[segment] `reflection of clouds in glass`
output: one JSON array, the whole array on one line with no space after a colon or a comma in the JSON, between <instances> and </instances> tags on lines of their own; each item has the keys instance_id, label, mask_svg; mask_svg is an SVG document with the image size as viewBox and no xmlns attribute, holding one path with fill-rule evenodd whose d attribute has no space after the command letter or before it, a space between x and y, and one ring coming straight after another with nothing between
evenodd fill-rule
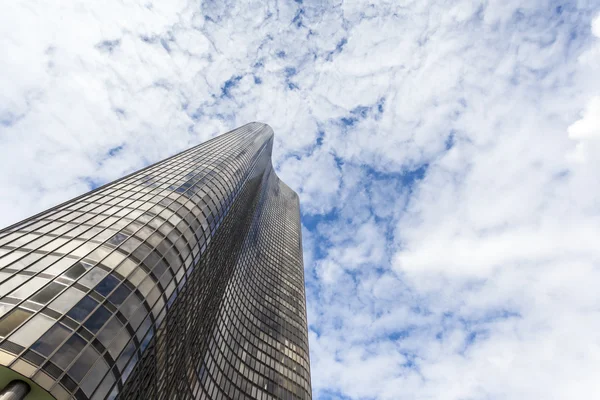
<instances>
[{"instance_id":1,"label":"reflection of clouds in glass","mask_svg":"<svg viewBox=\"0 0 600 400\"><path fill-rule=\"evenodd\" d=\"M82 322L92 311L98 304L98 302L88 296L83 297L67 314L70 317L79 322Z\"/></svg>"},{"instance_id":2,"label":"reflection of clouds in glass","mask_svg":"<svg viewBox=\"0 0 600 400\"><path fill-rule=\"evenodd\" d=\"M106 271L96 266L90 269L87 274L82 277L78 282L81 284L91 288L95 287L97 283L98 283L109 273Z\"/></svg>"},{"instance_id":3,"label":"reflection of clouds in glass","mask_svg":"<svg viewBox=\"0 0 600 400\"><path fill-rule=\"evenodd\" d=\"M2 317L4 315L14 307L14 305L0 302L0 317Z\"/></svg>"},{"instance_id":4,"label":"reflection of clouds in glass","mask_svg":"<svg viewBox=\"0 0 600 400\"><path fill-rule=\"evenodd\" d=\"M48 356L70 335L71 331L62 325L60 324L56 324L46 332L31 348L43 355Z\"/></svg>"},{"instance_id":5,"label":"reflection of clouds in glass","mask_svg":"<svg viewBox=\"0 0 600 400\"><path fill-rule=\"evenodd\" d=\"M64 292L49 305L49 307L61 313L65 313L71 309L85 294L85 293L73 287L70 287Z\"/></svg>"},{"instance_id":6,"label":"reflection of clouds in glass","mask_svg":"<svg viewBox=\"0 0 600 400\"><path fill-rule=\"evenodd\" d=\"M101 358L95 357L96 362L83 381L81 387L87 396L91 396L94 390L107 373L109 369L108 364Z\"/></svg>"},{"instance_id":7,"label":"reflection of clouds in glass","mask_svg":"<svg viewBox=\"0 0 600 400\"><path fill-rule=\"evenodd\" d=\"M30 346L55 323L55 320L43 314L36 314L33 318L11 335L9 339L10 340L22 346L26 347Z\"/></svg>"},{"instance_id":8,"label":"reflection of clouds in glass","mask_svg":"<svg viewBox=\"0 0 600 400\"><path fill-rule=\"evenodd\" d=\"M29 277L30 279L25 283L19 286L20 287L9 295L14 298L23 299L28 297L38 290L48 282L48 278L33 277Z\"/></svg>"},{"instance_id":9,"label":"reflection of clouds in glass","mask_svg":"<svg viewBox=\"0 0 600 400\"><path fill-rule=\"evenodd\" d=\"M17 274L18 275L14 275L9 279L0 284L0 296L1 296L5 295L18 286L30 278L29 276Z\"/></svg>"},{"instance_id":10,"label":"reflection of clouds in glass","mask_svg":"<svg viewBox=\"0 0 600 400\"><path fill-rule=\"evenodd\" d=\"M98 335L98 338L104 346L108 348L111 355L115 360L119 353L123 349L129 340L129 336L124 328L124 325L119 321L117 317L112 317Z\"/></svg>"}]
</instances>

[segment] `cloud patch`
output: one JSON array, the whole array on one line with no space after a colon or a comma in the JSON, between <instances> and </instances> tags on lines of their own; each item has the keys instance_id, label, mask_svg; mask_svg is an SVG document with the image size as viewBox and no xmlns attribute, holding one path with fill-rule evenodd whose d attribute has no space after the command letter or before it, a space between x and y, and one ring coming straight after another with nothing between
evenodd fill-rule
<instances>
[{"instance_id":1,"label":"cloud patch","mask_svg":"<svg viewBox=\"0 0 600 400\"><path fill-rule=\"evenodd\" d=\"M516 1L488 2L368 2L174 1L160 3L108 2L97 3L37 4L35 11L16 2L0 9L0 68L0 225L6 225L255 119L270 124L276 132L273 159L279 176L300 194L302 216L314 399L413 399L588 398L598 391L598 313L600 197L597 181L600 98L600 10L598 5Z\"/></svg>"}]
</instances>

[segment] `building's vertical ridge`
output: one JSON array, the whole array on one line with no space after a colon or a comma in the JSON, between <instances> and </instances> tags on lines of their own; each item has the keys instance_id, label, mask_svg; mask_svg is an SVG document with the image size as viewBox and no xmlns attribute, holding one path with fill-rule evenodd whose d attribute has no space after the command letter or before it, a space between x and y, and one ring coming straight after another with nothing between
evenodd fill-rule
<instances>
[{"instance_id":1,"label":"building's vertical ridge","mask_svg":"<svg viewBox=\"0 0 600 400\"><path fill-rule=\"evenodd\" d=\"M310 399L311 393L298 196L274 174L271 162L273 131L265 124L251 123L0 231L0 386L17 376L32 386L31 396L52 396L57 399L149 398L162 399Z\"/></svg>"}]
</instances>

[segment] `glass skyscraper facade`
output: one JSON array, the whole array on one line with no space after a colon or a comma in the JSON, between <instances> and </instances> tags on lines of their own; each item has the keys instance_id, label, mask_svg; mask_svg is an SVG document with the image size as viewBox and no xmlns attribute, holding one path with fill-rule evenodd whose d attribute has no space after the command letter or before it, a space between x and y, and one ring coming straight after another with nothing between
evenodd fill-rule
<instances>
[{"instance_id":1,"label":"glass skyscraper facade","mask_svg":"<svg viewBox=\"0 0 600 400\"><path fill-rule=\"evenodd\" d=\"M43 399L311 399L311 392L300 221L298 195L277 178L271 163L273 132L266 124L250 123L0 231L0 389L11 390L17 380L30 387L26 400Z\"/></svg>"}]
</instances>

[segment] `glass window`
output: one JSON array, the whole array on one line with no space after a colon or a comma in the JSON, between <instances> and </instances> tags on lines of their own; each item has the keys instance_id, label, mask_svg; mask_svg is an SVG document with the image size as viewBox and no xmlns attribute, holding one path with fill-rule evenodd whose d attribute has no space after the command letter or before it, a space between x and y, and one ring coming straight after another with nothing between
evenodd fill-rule
<instances>
[{"instance_id":1,"label":"glass window","mask_svg":"<svg viewBox=\"0 0 600 400\"><path fill-rule=\"evenodd\" d=\"M173 277L171 272L170 270L166 270L162 275L159 280L163 287L167 287L171 281ZM170 296L171 292L169 292L165 295Z\"/></svg>"},{"instance_id":2,"label":"glass window","mask_svg":"<svg viewBox=\"0 0 600 400\"><path fill-rule=\"evenodd\" d=\"M97 283L101 281L108 273L108 272L98 267L94 267L84 276L77 282L91 288L95 287Z\"/></svg>"},{"instance_id":3,"label":"glass window","mask_svg":"<svg viewBox=\"0 0 600 400\"><path fill-rule=\"evenodd\" d=\"M96 362L81 384L81 388L86 395L90 397L96 388L102 380L109 370L108 364L104 360L103 358L98 358Z\"/></svg>"},{"instance_id":4,"label":"glass window","mask_svg":"<svg viewBox=\"0 0 600 400\"><path fill-rule=\"evenodd\" d=\"M146 296L146 302L151 306L153 306L155 302L159 299L161 295L161 291L160 290L157 286L154 286L150 293Z\"/></svg>"},{"instance_id":5,"label":"glass window","mask_svg":"<svg viewBox=\"0 0 600 400\"><path fill-rule=\"evenodd\" d=\"M116 359L121 350L125 347L130 338L128 332L123 328L123 324L115 317L112 317L109 321L99 333L98 338L103 345L108 348L109 352L114 359Z\"/></svg>"},{"instance_id":6,"label":"glass window","mask_svg":"<svg viewBox=\"0 0 600 400\"><path fill-rule=\"evenodd\" d=\"M118 306L119 305L123 303L127 298L131 292L125 285L121 285L110 295L109 299L112 303Z\"/></svg>"},{"instance_id":7,"label":"glass window","mask_svg":"<svg viewBox=\"0 0 600 400\"><path fill-rule=\"evenodd\" d=\"M0 259L0 268L2 268L6 267L15 260L25 255L25 252L20 252L15 250L12 253L4 255ZM0 243L6 239L8 237L3 237L5 238L0 239Z\"/></svg>"},{"instance_id":8,"label":"glass window","mask_svg":"<svg viewBox=\"0 0 600 400\"><path fill-rule=\"evenodd\" d=\"M2 296L6 294L24 282L30 277L23 275L18 274L13 276L8 280L0 284L0 296Z\"/></svg>"},{"instance_id":9,"label":"glass window","mask_svg":"<svg viewBox=\"0 0 600 400\"><path fill-rule=\"evenodd\" d=\"M150 291L155 287L155 282L152 277L147 276L144 281L137 285L138 290L145 296L147 296Z\"/></svg>"},{"instance_id":10,"label":"glass window","mask_svg":"<svg viewBox=\"0 0 600 400\"><path fill-rule=\"evenodd\" d=\"M81 291L73 287L70 287L64 292L50 304L50 308L62 313L69 311L85 294Z\"/></svg>"},{"instance_id":11,"label":"glass window","mask_svg":"<svg viewBox=\"0 0 600 400\"><path fill-rule=\"evenodd\" d=\"M152 322L151 321L150 316L148 316L135 334L140 342L140 349L142 353L144 352L151 340L153 336Z\"/></svg>"},{"instance_id":12,"label":"glass window","mask_svg":"<svg viewBox=\"0 0 600 400\"><path fill-rule=\"evenodd\" d=\"M91 400L98 400L105 399L105 397L108 391L112 386L115 382L114 374L110 373L108 374L107 374L102 383L94 394L94 395ZM116 386L115 389L119 389Z\"/></svg>"},{"instance_id":13,"label":"glass window","mask_svg":"<svg viewBox=\"0 0 600 400\"><path fill-rule=\"evenodd\" d=\"M149 251L149 252L146 257L143 261L146 266L150 269L153 269L158 262L160 262L161 258L155 251ZM133 254L137 256L135 253Z\"/></svg>"},{"instance_id":14,"label":"glass window","mask_svg":"<svg viewBox=\"0 0 600 400\"><path fill-rule=\"evenodd\" d=\"M46 278L34 277L22 285L16 290L9 295L11 296L20 299L28 298L32 294L38 290L45 285L49 281Z\"/></svg>"},{"instance_id":15,"label":"glass window","mask_svg":"<svg viewBox=\"0 0 600 400\"><path fill-rule=\"evenodd\" d=\"M133 251L133 255L140 261L144 261L146 257L150 254L151 250L152 249L148 246L144 244L140 244L138 248Z\"/></svg>"},{"instance_id":16,"label":"glass window","mask_svg":"<svg viewBox=\"0 0 600 400\"><path fill-rule=\"evenodd\" d=\"M109 274L109 275L104 278L95 288L96 291L104 296L104 297L108 297L109 293L121 282L113 276Z\"/></svg>"},{"instance_id":17,"label":"glass window","mask_svg":"<svg viewBox=\"0 0 600 400\"><path fill-rule=\"evenodd\" d=\"M135 286L138 287L143 280L147 277L147 274L141 269L137 269L126 278Z\"/></svg>"},{"instance_id":18,"label":"glass window","mask_svg":"<svg viewBox=\"0 0 600 400\"><path fill-rule=\"evenodd\" d=\"M30 300L34 301L41 304L45 304L54 298L57 294L63 290L66 286L55 282L51 282L50 284L45 287L39 292L33 296Z\"/></svg>"},{"instance_id":19,"label":"glass window","mask_svg":"<svg viewBox=\"0 0 600 400\"><path fill-rule=\"evenodd\" d=\"M0 303L0 317L4 315L14 307L14 305L5 303Z\"/></svg>"},{"instance_id":20,"label":"glass window","mask_svg":"<svg viewBox=\"0 0 600 400\"><path fill-rule=\"evenodd\" d=\"M128 236L122 233L118 232L107 241L107 244L111 245L116 247L117 246L123 242L128 238Z\"/></svg>"},{"instance_id":21,"label":"glass window","mask_svg":"<svg viewBox=\"0 0 600 400\"><path fill-rule=\"evenodd\" d=\"M90 345L81 352L79 357L69 370L68 373L75 381L80 382L84 377L94 363L101 355Z\"/></svg>"},{"instance_id":22,"label":"glass window","mask_svg":"<svg viewBox=\"0 0 600 400\"><path fill-rule=\"evenodd\" d=\"M27 271L36 272L42 271L44 269L51 264L56 261L59 257L54 255L49 254L42 258L40 259L36 262L31 265L27 268ZM41 255L36 255L37 258L41 257Z\"/></svg>"},{"instance_id":23,"label":"glass window","mask_svg":"<svg viewBox=\"0 0 600 400\"><path fill-rule=\"evenodd\" d=\"M57 276L64 272L68 268L73 265L73 264L75 260L74 259L66 258L62 258L53 264L45 270L43 272L52 275Z\"/></svg>"},{"instance_id":24,"label":"glass window","mask_svg":"<svg viewBox=\"0 0 600 400\"><path fill-rule=\"evenodd\" d=\"M120 310L128 319L132 317L137 310L141 305L141 301L138 299L136 295L131 295L124 301L120 308Z\"/></svg>"},{"instance_id":25,"label":"glass window","mask_svg":"<svg viewBox=\"0 0 600 400\"><path fill-rule=\"evenodd\" d=\"M128 333L126 329L121 329L116 336L111 337L112 341L108 347L108 351L112 357L115 361L119 356L119 354L127 344L131 338ZM132 343L130 343L131 351L135 349Z\"/></svg>"},{"instance_id":26,"label":"glass window","mask_svg":"<svg viewBox=\"0 0 600 400\"><path fill-rule=\"evenodd\" d=\"M132 237L130 237L130 238L122 243L120 249L129 253L133 252L141 242L138 240Z\"/></svg>"},{"instance_id":27,"label":"glass window","mask_svg":"<svg viewBox=\"0 0 600 400\"><path fill-rule=\"evenodd\" d=\"M97 333L104 324L112 314L103 306L100 306L88 320L84 324L84 326L94 333Z\"/></svg>"},{"instance_id":28,"label":"glass window","mask_svg":"<svg viewBox=\"0 0 600 400\"><path fill-rule=\"evenodd\" d=\"M133 329L137 330L140 325L146 317L147 315L147 311L143 306L139 308L138 309L134 316L130 318L129 322Z\"/></svg>"},{"instance_id":29,"label":"glass window","mask_svg":"<svg viewBox=\"0 0 600 400\"><path fill-rule=\"evenodd\" d=\"M107 248L103 247L99 247L86 256L87 259L90 259L95 261L99 261L103 259L108 255L110 251Z\"/></svg>"},{"instance_id":30,"label":"glass window","mask_svg":"<svg viewBox=\"0 0 600 400\"><path fill-rule=\"evenodd\" d=\"M118 359L117 361L117 365L120 371L124 371L128 361L135 351L135 347L132 342L130 342L125 349ZM123 380L127 379L123 377L124 373L122 373Z\"/></svg>"},{"instance_id":31,"label":"glass window","mask_svg":"<svg viewBox=\"0 0 600 400\"><path fill-rule=\"evenodd\" d=\"M10 264L10 269L21 270L35 263L39 259L44 255L42 254L31 253L11 265ZM25 253L21 253L19 254L23 254Z\"/></svg>"},{"instance_id":32,"label":"glass window","mask_svg":"<svg viewBox=\"0 0 600 400\"><path fill-rule=\"evenodd\" d=\"M10 340L22 346L27 347L31 346L35 341L55 323L55 320L43 314L37 314L28 321L25 325L18 329L15 333L11 335Z\"/></svg>"},{"instance_id":33,"label":"glass window","mask_svg":"<svg viewBox=\"0 0 600 400\"><path fill-rule=\"evenodd\" d=\"M125 256L120 252L118 251L114 251L106 257L102 262L103 265L113 269L120 265L121 263L125 258Z\"/></svg>"},{"instance_id":34,"label":"glass window","mask_svg":"<svg viewBox=\"0 0 600 400\"><path fill-rule=\"evenodd\" d=\"M70 337L56 353L52 356L51 361L57 365L65 371L73 359L79 355L87 343L82 337L75 333Z\"/></svg>"},{"instance_id":35,"label":"glass window","mask_svg":"<svg viewBox=\"0 0 600 400\"><path fill-rule=\"evenodd\" d=\"M87 242L83 243L82 241L82 243L78 248L74 249L72 253L71 254L76 256L79 257L87 257L89 253L98 247L99 245L95 243L91 242Z\"/></svg>"},{"instance_id":36,"label":"glass window","mask_svg":"<svg viewBox=\"0 0 600 400\"><path fill-rule=\"evenodd\" d=\"M134 269L138 268L138 265L132 261L128 259L125 259L117 269L117 273L118 271L122 276L127 277Z\"/></svg>"},{"instance_id":37,"label":"glass window","mask_svg":"<svg viewBox=\"0 0 600 400\"><path fill-rule=\"evenodd\" d=\"M88 263L83 261L79 261L68 270L64 275L64 276L73 280L77 279L92 267L92 265Z\"/></svg>"},{"instance_id":38,"label":"glass window","mask_svg":"<svg viewBox=\"0 0 600 400\"><path fill-rule=\"evenodd\" d=\"M70 335L71 331L63 325L57 323L45 333L31 348L36 351L46 356L48 356Z\"/></svg>"},{"instance_id":39,"label":"glass window","mask_svg":"<svg viewBox=\"0 0 600 400\"><path fill-rule=\"evenodd\" d=\"M166 263L161 259L155 266L153 270L153 274L154 273L156 277L162 277L164 273L167 269L168 267Z\"/></svg>"},{"instance_id":40,"label":"glass window","mask_svg":"<svg viewBox=\"0 0 600 400\"><path fill-rule=\"evenodd\" d=\"M80 302L68 312L67 315L76 320L80 322L88 316L91 312L99 303L93 300L90 296L86 296L79 301Z\"/></svg>"},{"instance_id":41,"label":"glass window","mask_svg":"<svg viewBox=\"0 0 600 400\"><path fill-rule=\"evenodd\" d=\"M23 309L17 308L10 313L1 320L0 321L0 336L6 337L10 333L18 326L30 316L34 313Z\"/></svg>"},{"instance_id":42,"label":"glass window","mask_svg":"<svg viewBox=\"0 0 600 400\"><path fill-rule=\"evenodd\" d=\"M10 272L5 272L0 270L0 283L14 274Z\"/></svg>"}]
</instances>

